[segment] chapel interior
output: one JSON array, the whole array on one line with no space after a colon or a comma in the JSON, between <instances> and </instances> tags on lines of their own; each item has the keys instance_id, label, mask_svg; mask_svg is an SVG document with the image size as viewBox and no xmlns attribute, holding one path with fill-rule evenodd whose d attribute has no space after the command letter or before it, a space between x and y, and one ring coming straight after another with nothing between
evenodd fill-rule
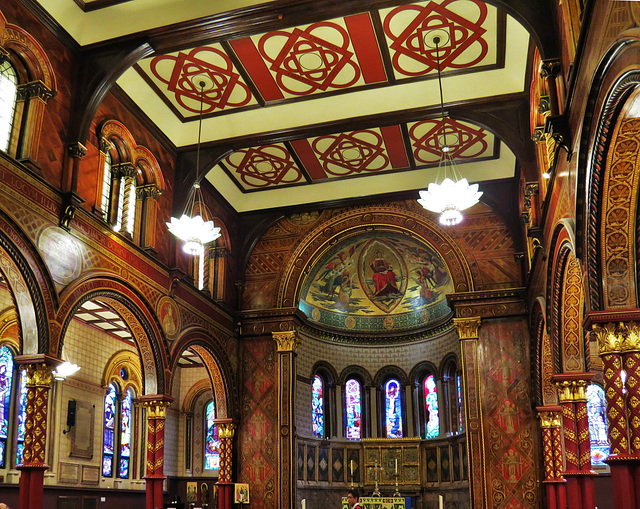
<instances>
[{"instance_id":1,"label":"chapel interior","mask_svg":"<svg viewBox=\"0 0 640 509\"><path fill-rule=\"evenodd\" d=\"M0 501L13 509L233 509L347 509L347 491L358 491L365 509L640 509L640 220L640 2L633 0L214 0L13 0L0 3Z\"/></svg>"}]
</instances>

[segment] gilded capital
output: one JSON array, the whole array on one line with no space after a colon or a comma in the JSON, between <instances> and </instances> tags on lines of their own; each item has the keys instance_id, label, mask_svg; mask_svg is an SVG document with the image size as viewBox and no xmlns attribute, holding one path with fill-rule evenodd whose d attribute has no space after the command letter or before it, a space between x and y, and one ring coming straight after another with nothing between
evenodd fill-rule
<instances>
[{"instance_id":1,"label":"gilded capital","mask_svg":"<svg viewBox=\"0 0 640 509\"><path fill-rule=\"evenodd\" d=\"M542 411L537 415L540 419L542 429L549 429L556 428L560 427L561 423L561 417L557 411Z\"/></svg>"},{"instance_id":2,"label":"gilded capital","mask_svg":"<svg viewBox=\"0 0 640 509\"><path fill-rule=\"evenodd\" d=\"M573 383L573 402L587 402L586 388L589 382L586 380L578 380Z\"/></svg>"},{"instance_id":3,"label":"gilded capital","mask_svg":"<svg viewBox=\"0 0 640 509\"><path fill-rule=\"evenodd\" d=\"M150 419L166 419L166 410L168 406L170 406L171 402L166 400L155 401L143 400L139 402L140 406L147 409L147 417Z\"/></svg>"},{"instance_id":4,"label":"gilded capital","mask_svg":"<svg viewBox=\"0 0 640 509\"><path fill-rule=\"evenodd\" d=\"M163 192L154 184L149 184L142 186L136 186L136 198L139 199L149 198L152 199L157 199Z\"/></svg>"},{"instance_id":5,"label":"gilded capital","mask_svg":"<svg viewBox=\"0 0 640 509\"><path fill-rule=\"evenodd\" d=\"M623 337L621 332L614 323L607 323L602 325L596 324L593 325L592 330L598 341L599 355L605 355L619 353L622 351Z\"/></svg>"},{"instance_id":6,"label":"gilded capital","mask_svg":"<svg viewBox=\"0 0 640 509\"><path fill-rule=\"evenodd\" d=\"M460 340L473 339L478 339L479 335L479 328L481 324L481 317L471 317L467 318L453 318L453 323L458 332Z\"/></svg>"},{"instance_id":7,"label":"gilded capital","mask_svg":"<svg viewBox=\"0 0 640 509\"><path fill-rule=\"evenodd\" d=\"M560 73L561 67L560 60L556 59L551 59L542 61L540 69L540 78L545 79L551 77L556 77Z\"/></svg>"},{"instance_id":8,"label":"gilded capital","mask_svg":"<svg viewBox=\"0 0 640 509\"><path fill-rule=\"evenodd\" d=\"M573 381L564 381L560 382L555 382L558 389L559 397L561 403L565 403L574 401Z\"/></svg>"},{"instance_id":9,"label":"gilded capital","mask_svg":"<svg viewBox=\"0 0 640 509\"><path fill-rule=\"evenodd\" d=\"M640 351L640 325L636 322L625 322L620 324L619 328L622 332L623 341L622 342L622 351L627 352L636 351Z\"/></svg>"},{"instance_id":10,"label":"gilded capital","mask_svg":"<svg viewBox=\"0 0 640 509\"><path fill-rule=\"evenodd\" d=\"M27 387L50 388L52 383L53 376L52 373L55 368L54 366L49 365L42 363L44 364L31 364L25 365L22 369L27 369L27 379L26 383Z\"/></svg>"},{"instance_id":11,"label":"gilded capital","mask_svg":"<svg viewBox=\"0 0 640 509\"><path fill-rule=\"evenodd\" d=\"M272 336L277 345L277 352L294 352L301 341L300 341L295 330L292 331L272 332Z\"/></svg>"},{"instance_id":12,"label":"gilded capital","mask_svg":"<svg viewBox=\"0 0 640 509\"><path fill-rule=\"evenodd\" d=\"M218 435L220 439L229 438L233 438L235 431L236 427L236 423L218 423L216 425L218 429Z\"/></svg>"}]
</instances>

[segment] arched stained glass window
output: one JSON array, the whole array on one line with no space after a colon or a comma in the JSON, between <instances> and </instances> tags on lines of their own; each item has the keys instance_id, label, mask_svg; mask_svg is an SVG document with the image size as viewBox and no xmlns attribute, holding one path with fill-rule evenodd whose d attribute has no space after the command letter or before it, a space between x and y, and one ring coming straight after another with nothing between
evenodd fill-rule
<instances>
[{"instance_id":1,"label":"arched stained glass window","mask_svg":"<svg viewBox=\"0 0 640 509\"><path fill-rule=\"evenodd\" d=\"M129 478L129 473L132 445L132 420L133 390L127 389L125 398L122 400L121 409L120 451L119 468L118 475L121 478Z\"/></svg>"},{"instance_id":2,"label":"arched stained glass window","mask_svg":"<svg viewBox=\"0 0 640 509\"><path fill-rule=\"evenodd\" d=\"M103 447L102 470L102 475L110 478L113 474L113 469L115 442L117 407L117 390L114 383L110 383L108 387L108 392L105 397L104 408L104 424Z\"/></svg>"},{"instance_id":3,"label":"arched stained glass window","mask_svg":"<svg viewBox=\"0 0 640 509\"><path fill-rule=\"evenodd\" d=\"M460 433L463 429L463 425L462 404L462 398L461 379L461 375L456 375L457 394L458 406L459 428Z\"/></svg>"},{"instance_id":4,"label":"arched stained glass window","mask_svg":"<svg viewBox=\"0 0 640 509\"><path fill-rule=\"evenodd\" d=\"M27 383L27 371L23 369L20 373L20 382L18 408L17 424L18 422L17 437L16 464L21 464L23 459L24 444L26 429L26 414L27 392L26 381Z\"/></svg>"},{"instance_id":5,"label":"arched stained glass window","mask_svg":"<svg viewBox=\"0 0 640 509\"><path fill-rule=\"evenodd\" d=\"M0 150L7 152L9 145L17 97L17 90L18 80L16 71L9 61L6 60L0 64Z\"/></svg>"},{"instance_id":6,"label":"arched stained glass window","mask_svg":"<svg viewBox=\"0 0 640 509\"><path fill-rule=\"evenodd\" d=\"M402 413L402 395L400 382L395 379L391 379L384 385L385 393L385 416L386 438L403 438Z\"/></svg>"},{"instance_id":7,"label":"arched stained glass window","mask_svg":"<svg viewBox=\"0 0 640 509\"><path fill-rule=\"evenodd\" d=\"M312 429L314 437L322 438L325 436L324 415L324 406L323 402L324 392L324 384L321 376L315 375L312 386Z\"/></svg>"},{"instance_id":8,"label":"arched stained glass window","mask_svg":"<svg viewBox=\"0 0 640 509\"><path fill-rule=\"evenodd\" d=\"M11 404L11 400L14 364L13 355L10 349L5 345L0 348L0 468L7 468L6 452L9 433L9 419Z\"/></svg>"},{"instance_id":9,"label":"arched stained glass window","mask_svg":"<svg viewBox=\"0 0 640 509\"><path fill-rule=\"evenodd\" d=\"M608 427L606 415L606 403L604 390L599 385L593 384L589 384L586 389L587 401L587 411L589 426L591 453L591 461L592 465L605 465L604 461L607 459L610 453L610 448L608 440Z\"/></svg>"},{"instance_id":10,"label":"arched stained glass window","mask_svg":"<svg viewBox=\"0 0 640 509\"><path fill-rule=\"evenodd\" d=\"M102 193L101 208L105 218L107 218L109 213L109 209L111 196L111 185L112 173L111 169L112 161L111 155L109 151L106 151L103 172L103 182Z\"/></svg>"},{"instance_id":11,"label":"arched stained glass window","mask_svg":"<svg viewBox=\"0 0 640 509\"><path fill-rule=\"evenodd\" d=\"M345 437L348 439L362 439L361 428L361 385L356 379L348 379L345 385L346 411L346 428Z\"/></svg>"},{"instance_id":12,"label":"arched stained glass window","mask_svg":"<svg viewBox=\"0 0 640 509\"><path fill-rule=\"evenodd\" d=\"M437 391L435 379L433 375L429 375L425 377L424 384L425 405L426 415L426 438L434 438L438 437L440 430L438 404Z\"/></svg>"},{"instance_id":13,"label":"arched stained glass window","mask_svg":"<svg viewBox=\"0 0 640 509\"><path fill-rule=\"evenodd\" d=\"M207 406L205 412L206 425L205 450L205 470L212 470L219 469L220 463L220 443L218 435L218 430L214 423L215 417L215 404L212 400Z\"/></svg>"}]
</instances>

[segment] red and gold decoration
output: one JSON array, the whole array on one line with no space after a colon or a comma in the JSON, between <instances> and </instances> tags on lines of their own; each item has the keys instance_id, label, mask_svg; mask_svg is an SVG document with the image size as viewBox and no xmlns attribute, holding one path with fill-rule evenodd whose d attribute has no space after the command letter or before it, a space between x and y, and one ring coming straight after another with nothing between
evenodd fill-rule
<instances>
[{"instance_id":1,"label":"red and gold decoration","mask_svg":"<svg viewBox=\"0 0 640 509\"><path fill-rule=\"evenodd\" d=\"M545 484L547 493L547 501L549 509L562 509L566 507L566 483L562 476L563 467L562 462L563 452L562 448L561 431L562 420L561 417L562 408L558 405L537 407L542 432L543 446L543 460L545 475L543 483Z\"/></svg>"},{"instance_id":2,"label":"red and gold decoration","mask_svg":"<svg viewBox=\"0 0 640 509\"><path fill-rule=\"evenodd\" d=\"M593 377L594 373L564 373L554 375L553 380L558 388L563 421L565 460L565 470L563 474L567 481L567 496L569 505L576 508L591 509L595 508L595 494L592 476L596 474L591 470L591 453L589 427L586 406L586 388Z\"/></svg>"},{"instance_id":3,"label":"red and gold decoration","mask_svg":"<svg viewBox=\"0 0 640 509\"><path fill-rule=\"evenodd\" d=\"M218 435L220 442L220 465L218 481L218 505L219 509L231 509L233 502L233 493L234 493L232 481L232 465L233 439L237 425L235 420L228 418L221 418L214 421L218 429Z\"/></svg>"},{"instance_id":4,"label":"red and gold decoration","mask_svg":"<svg viewBox=\"0 0 640 509\"><path fill-rule=\"evenodd\" d=\"M163 485L166 478L163 471L164 463L164 444L165 432L166 410L173 400L173 398L167 395L145 395L138 398L139 403L147 412L147 442L146 473L145 477L146 483L146 509L154 509L158 507L163 507Z\"/></svg>"}]
</instances>

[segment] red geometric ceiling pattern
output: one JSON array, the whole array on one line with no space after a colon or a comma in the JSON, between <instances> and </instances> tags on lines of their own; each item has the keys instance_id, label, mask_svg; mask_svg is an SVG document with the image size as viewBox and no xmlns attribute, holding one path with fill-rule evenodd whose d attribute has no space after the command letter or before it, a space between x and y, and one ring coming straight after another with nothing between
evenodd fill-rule
<instances>
[{"instance_id":1,"label":"red geometric ceiling pattern","mask_svg":"<svg viewBox=\"0 0 640 509\"><path fill-rule=\"evenodd\" d=\"M368 87L390 86L395 82L434 74L438 58L443 72L450 70L473 72L475 68L497 65L499 49L497 26L505 20L499 17L497 9L475 0L442 0L408 4L275 31L143 60L136 67L138 71L181 120L195 120L199 111L199 95L191 80L194 75L205 74L213 83L213 89L205 95L204 114L226 113L288 100ZM440 37L436 53L434 36Z\"/></svg>"},{"instance_id":2,"label":"red geometric ceiling pattern","mask_svg":"<svg viewBox=\"0 0 640 509\"><path fill-rule=\"evenodd\" d=\"M222 161L221 166L242 191L248 191L325 181L329 179L353 177L369 174L412 169L434 166L439 162L444 139L441 119L431 119L426 121L346 132L294 140L283 143L253 147L237 150ZM498 142L494 135L482 128L466 122L447 118L445 122L446 141L453 159L462 162L499 158Z\"/></svg>"}]
</instances>

